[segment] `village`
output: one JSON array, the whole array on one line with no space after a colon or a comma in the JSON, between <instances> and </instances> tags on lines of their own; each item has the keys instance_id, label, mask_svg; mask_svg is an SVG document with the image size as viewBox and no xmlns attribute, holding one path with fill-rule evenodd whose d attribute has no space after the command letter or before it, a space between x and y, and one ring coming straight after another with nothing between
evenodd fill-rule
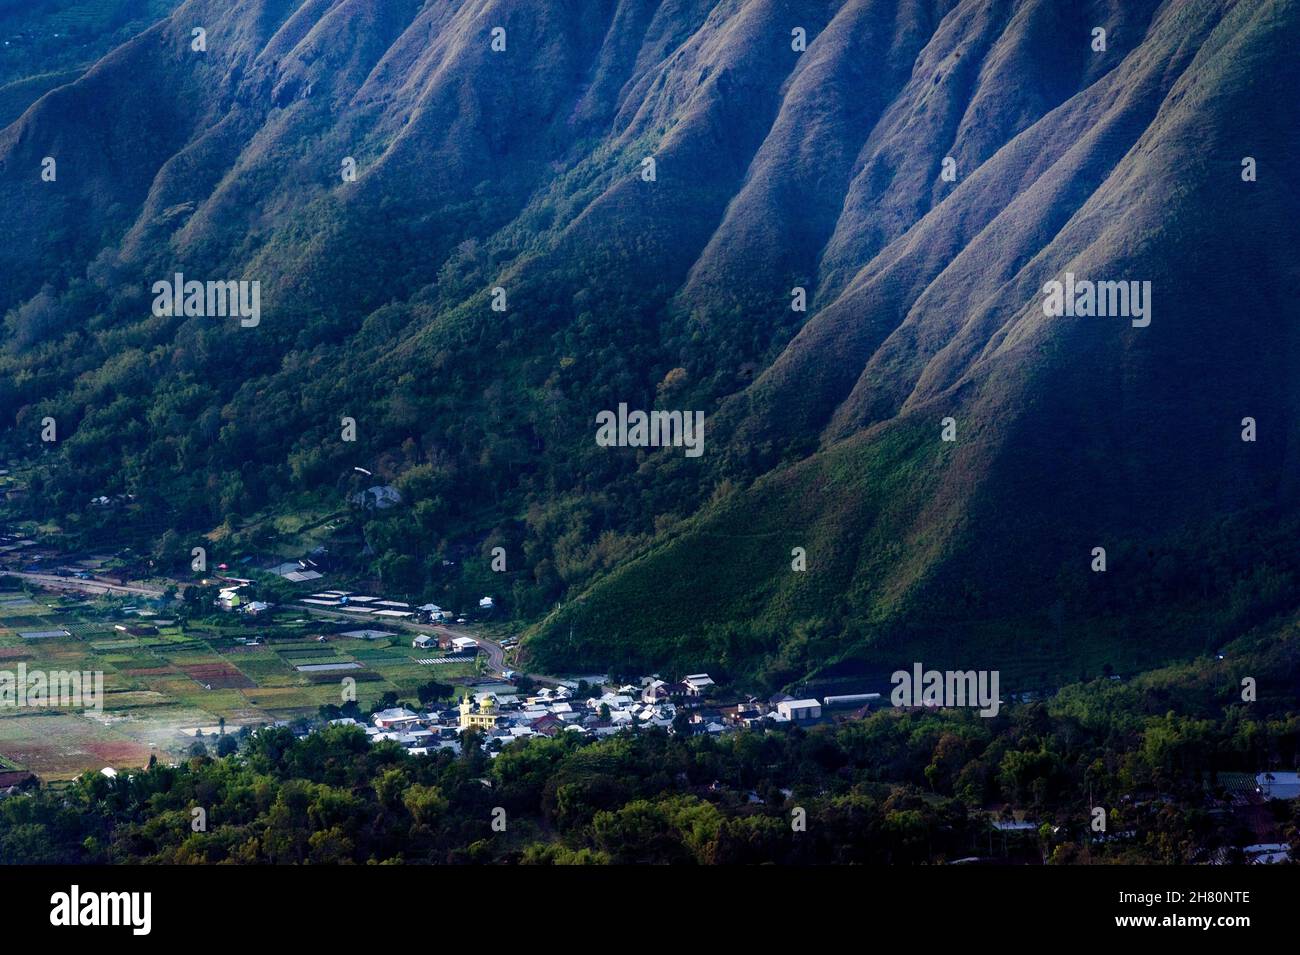
<instances>
[{"instance_id":1,"label":"village","mask_svg":"<svg viewBox=\"0 0 1300 955\"><path fill-rule=\"evenodd\" d=\"M508 742L534 735L554 736L562 732L598 736L658 727L671 733L706 734L792 724L806 726L843 718L861 718L881 701L881 693L858 693L802 698L780 693L767 699L727 692L706 673L692 673L672 682L654 674L623 684L611 683L606 675L566 678L521 673L507 667L504 659L516 646L513 637L495 641L463 629L469 620L433 603L420 605L346 590L326 590L298 599L297 604L317 616L374 621L374 626L406 628L412 650L430 653L414 661L429 667L476 660L482 654L484 677L459 679L465 694L453 705L418 712L401 705L373 711L370 724L349 716L330 721L336 725L361 725L372 741L392 740L417 755L446 748L459 753L463 731L477 730L485 750L494 755ZM272 608L267 602L243 600L240 593L249 582L227 577L215 604L224 610L260 616ZM307 562L272 569L299 582L320 577ZM361 628L341 632L345 638L378 640L398 636L394 630ZM494 598L486 595L479 600L476 617L494 609ZM305 664L342 671L349 663Z\"/></svg>"},{"instance_id":2,"label":"village","mask_svg":"<svg viewBox=\"0 0 1300 955\"><path fill-rule=\"evenodd\" d=\"M204 601L185 600L182 581L162 576L128 555L63 555L18 532L0 536L0 560L16 588L0 596L0 655L18 660L106 670L106 713L102 723L73 715L13 716L5 722L0 764L0 796L29 794L44 785L62 786L86 771L109 777L131 773L153 754L174 767L187 757L234 752L267 728L289 729L300 740L332 727L355 727L373 745L396 745L411 757L462 756L472 746L493 760L518 741L566 736L594 742L620 734L663 733L676 739L840 727L892 708L876 678L792 685L791 692L759 696L710 672L630 674L544 674L527 672L516 637L492 595L461 595L458 610L388 592L374 581L344 580L323 546L304 551L302 557L233 557L189 585ZM1195 861L1209 864L1265 864L1289 861L1295 853L1278 822L1276 805L1300 797L1296 773L1276 770L1222 773L1206 783L1199 810L1240 834L1235 844L1205 847ZM979 811L987 827L972 855L951 859L952 864L977 864L992 858L1035 864L1070 832L1033 811L993 805ZM1168 793L1138 788L1124 799L1125 820L1153 820L1171 804ZM1129 823L1113 832L1092 832L1085 843L1092 847L1133 845L1141 828ZM1008 702L1032 702L1038 693L1008 693Z\"/></svg>"},{"instance_id":3,"label":"village","mask_svg":"<svg viewBox=\"0 0 1300 955\"><path fill-rule=\"evenodd\" d=\"M392 740L417 756L445 748L460 753L464 731L476 731L490 756L512 741L536 735L553 737L563 732L597 737L652 728L693 735L792 725L812 725L829 719L829 707L838 707L849 717L879 701L879 694L862 694L850 698L798 699L782 694L763 701L752 697L737 702L719 703L719 688L707 673L696 673L672 683L651 675L620 686L569 680L527 691L508 679L474 681L458 704L419 712L404 706L388 707L372 713L369 724L347 717L329 721L334 725L360 725L372 742Z\"/></svg>"},{"instance_id":4,"label":"village","mask_svg":"<svg viewBox=\"0 0 1300 955\"><path fill-rule=\"evenodd\" d=\"M158 573L107 570L105 558L74 560L11 534L3 543L21 563L6 569L17 578L54 592L117 593L119 597L153 595L119 610L125 619L103 623L106 642L96 656L111 651L154 656L187 667L194 685L182 693L201 707L222 700L210 717L180 723L179 734L195 741L213 736L219 715L227 732L290 725L302 736L328 724L320 714L345 703L333 724L362 726L372 742L394 741L414 755L461 749L465 730L474 730L483 749L492 756L514 739L570 733L593 737L657 728L671 734L702 735L859 719L881 703L880 692L758 696L722 686L707 672L614 679L607 675L551 675L525 672L514 660L519 640L494 620L495 597L484 594L463 611L340 586L319 590L334 569L323 547L295 559L219 562L194 584L210 593L210 611L230 625L209 624L203 649L183 643L199 633L196 623L183 632L158 616L183 605L162 598ZM48 629L53 638L77 628L75 623L61 629L15 619L13 654ZM129 660L140 679L154 680L152 660ZM277 578L292 588L273 597L266 581ZM110 708L120 696L119 681L110 674ZM212 650L201 657L177 656L169 641L191 654ZM414 691L429 684L440 688L437 698ZM269 707L267 702L288 702L292 691L294 707ZM71 647L66 636L44 647Z\"/></svg>"}]
</instances>

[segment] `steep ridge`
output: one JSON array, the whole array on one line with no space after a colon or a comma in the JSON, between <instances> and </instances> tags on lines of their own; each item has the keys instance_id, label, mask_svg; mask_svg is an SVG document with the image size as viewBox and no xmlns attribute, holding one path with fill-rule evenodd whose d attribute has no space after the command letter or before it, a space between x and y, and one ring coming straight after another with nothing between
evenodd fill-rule
<instances>
[{"instance_id":1,"label":"steep ridge","mask_svg":"<svg viewBox=\"0 0 1300 955\"><path fill-rule=\"evenodd\" d=\"M1055 160L1023 185L1017 196L987 221L969 211L966 195L956 195L921 226L914 246L928 249L944 243L938 234L952 217L982 224L916 298L898 327L872 356L829 428L831 438L898 414L922 373L927 378L925 392L931 394L943 387L928 383L938 365L967 367L987 341L978 341L978 327L990 334L991 315L1006 316L1003 304L1016 311L1054 274L1038 252L1053 241L1079 240L1060 230L1106 186L1106 180L1152 125L1167 98L1181 96L1175 85L1197 50L1186 42L1189 37L1208 37L1218 22L1215 11L1176 6L1154 28L1144 51L1166 49L1164 57L1130 58L1071 103L1043 119L1023 143L1014 142L978 170L968 185L972 195L997 191L996 181L1011 177L1029 153ZM1046 150L1046 143L1060 143L1064 152ZM882 395L889 387L903 390L904 395ZM1106 223L1092 215L1096 228ZM1086 129L1079 126L1082 117L1088 117ZM1015 282L1023 273L1029 281Z\"/></svg>"},{"instance_id":2,"label":"steep ridge","mask_svg":"<svg viewBox=\"0 0 1300 955\"><path fill-rule=\"evenodd\" d=\"M1172 83L1163 59L1143 56L1127 58L1101 79L1010 143L959 183L947 199L867 264L844 292L814 316L800 334L742 400L743 408L737 443L752 445L777 440L782 433L803 437L822 428L847 394L850 376L864 383L863 390L906 387L906 377L895 373L898 363L914 360L908 350L921 347L909 330L905 317L942 273L953 267L964 249L971 270L952 287L960 289L956 300L935 302L940 313L958 322L973 292L989 286L990 264L1030 255L1067 219L1072 205L1085 199L1145 126L1130 111L1143 108L1152 116L1163 95L1159 86L1140 98L1132 90L1137 69ZM1125 109L1096 124L1095 142L1107 153L1092 157L1078 153L1071 160L1077 168L1052 170L1054 161L1067 151L1109 106L1108 97L1119 97ZM893 416L897 410L898 399L861 424ZM991 258L986 244L1005 234L1004 246ZM994 223L1004 213L1013 230L1004 234ZM1166 42L1182 42L1175 29L1166 31ZM1043 219L1037 229L1030 229L1029 215ZM949 340L941 334L932 339L936 348ZM833 363L824 359L829 351L837 357ZM1126 123L1118 137L1111 130Z\"/></svg>"},{"instance_id":3,"label":"steep ridge","mask_svg":"<svg viewBox=\"0 0 1300 955\"><path fill-rule=\"evenodd\" d=\"M590 4L336 0L191 1L0 130L5 329L0 396L19 446L44 414L58 416L65 437L43 466L41 516L102 533L83 501L108 489L139 493L153 526L233 537L289 500L331 501L356 460L370 461L413 498L408 514L366 525L374 572L410 591L444 585L443 560L501 539L525 557L510 599L521 618L545 617L529 647L546 666L720 665L784 681L826 662L931 646L939 653L1021 647L1040 669L1177 652L1191 640L1167 608L1227 587L1235 626L1299 571L1280 543L1248 534L1294 520L1296 340L1289 323L1296 193L1282 174L1241 181L1243 154L1274 170L1295 147L1295 68L1285 57L1297 6L1284 0L1054 4L1045 0L827 0L603 0ZM600 449L592 440L594 414L622 403L708 411L706 456ZM261 280L263 321L257 328L149 312L149 282L175 273ZM1119 320L1044 318L1041 287L1064 273L1153 282L1156 316L1146 329ZM1078 579L1102 539L1131 573ZM337 442L339 416L359 415L358 446ZM1238 440L1244 415L1262 422L1257 444ZM44 156L58 155L58 182L39 180ZM809 311L790 311L792 286L807 288ZM809 572L791 572L791 548L808 551ZM958 441L939 441L942 418L956 419ZM194 27L207 29L206 53L189 48ZM509 296L504 315L489 307L496 286ZM1095 26L1107 28L1106 50L1089 45Z\"/></svg>"},{"instance_id":4,"label":"steep ridge","mask_svg":"<svg viewBox=\"0 0 1300 955\"><path fill-rule=\"evenodd\" d=\"M790 80L779 111L724 219L698 259L679 297L679 306L692 310L696 321L719 325L718 338L734 337L737 325L753 320L748 313L789 314L788 289L796 284L808 286L840 214L858 148L912 71L914 59L948 4L860 2L844 4L824 30L812 38Z\"/></svg>"},{"instance_id":5,"label":"steep ridge","mask_svg":"<svg viewBox=\"0 0 1300 955\"><path fill-rule=\"evenodd\" d=\"M1293 90L1298 76L1277 38L1296 17L1291 4L1222 9L1210 4L1166 7L1153 25L1150 43L1106 79L1012 142L900 241L906 248L865 270L873 299L845 297L820 313L740 403L746 412L734 444L779 432L806 434L798 398L845 358L846 341L869 334L862 316L905 315L843 399L827 387L833 417L818 455L763 479L558 614L547 639L560 648L567 633L627 633L626 609L658 592L675 596L614 649L602 642L561 652L640 663L639 649L688 665L710 659L741 667L765 652L776 681L846 653L895 663L921 651L959 663L1059 675L1062 639L1078 640L1067 664L1138 661L1223 638L1205 623L1155 618L1175 597L1189 605L1215 592L1252 593L1251 562L1261 560L1293 587L1297 553L1285 536L1295 528L1296 391L1287 371L1298 355L1285 251L1295 241L1294 190L1285 180L1243 183L1240 146L1283 157L1297 142L1293 114L1258 96L1260 75ZM1065 273L1151 280L1163 326L1136 329L1122 319L1055 319L1042 316L1042 284ZM951 219L963 227L988 197L1027 154L1044 158L1032 185L978 226L925 276L926 253L953 247ZM1102 589L1088 567L1091 548L1105 543L1123 563ZM1249 445L1239 436L1245 414L1272 422L1270 439ZM940 442L940 418L954 416L961 435L949 451ZM807 548L809 572L790 572L790 547ZM1046 142L1069 146L1054 160L1044 156ZM686 631L694 641L660 638Z\"/></svg>"}]
</instances>

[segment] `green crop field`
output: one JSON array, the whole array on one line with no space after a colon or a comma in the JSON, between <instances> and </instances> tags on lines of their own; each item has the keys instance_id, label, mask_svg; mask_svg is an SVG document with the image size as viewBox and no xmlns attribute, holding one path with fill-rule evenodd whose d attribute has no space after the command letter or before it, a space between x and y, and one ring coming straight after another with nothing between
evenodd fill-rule
<instances>
[{"instance_id":1,"label":"green crop field","mask_svg":"<svg viewBox=\"0 0 1300 955\"><path fill-rule=\"evenodd\" d=\"M323 704L342 703L345 678L364 708L391 692L414 701L416 687L433 680L450 685L475 674L473 662L431 667L414 662L430 653L412 650L403 638L368 642L337 638L325 643L307 639L307 625L276 627L276 633L304 634L251 647L235 640L250 635L246 628L210 622L159 626L158 633L135 637L114 629L115 625L151 625L148 617L123 616L115 601L84 602L52 595L5 591L0 599L0 670L15 672L20 662L29 671L79 671L103 674L103 712L96 715L50 707L0 707L0 761L32 770L50 780L68 779L88 770L143 766L152 754L169 761L185 757L198 729L215 727L223 718L229 731L316 715ZM359 663L359 669L332 671L298 671L297 665ZM66 635L33 637L29 634L66 630Z\"/></svg>"}]
</instances>

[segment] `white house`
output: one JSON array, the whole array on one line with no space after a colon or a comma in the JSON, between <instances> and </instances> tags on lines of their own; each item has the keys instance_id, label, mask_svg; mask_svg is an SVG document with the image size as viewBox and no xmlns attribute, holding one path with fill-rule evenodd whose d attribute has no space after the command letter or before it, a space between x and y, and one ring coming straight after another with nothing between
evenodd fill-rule
<instances>
[{"instance_id":1,"label":"white house","mask_svg":"<svg viewBox=\"0 0 1300 955\"><path fill-rule=\"evenodd\" d=\"M682 683L686 687L688 695L694 697L701 697L707 688L716 685L707 673L700 673L688 675L683 679Z\"/></svg>"},{"instance_id":2,"label":"white house","mask_svg":"<svg viewBox=\"0 0 1300 955\"><path fill-rule=\"evenodd\" d=\"M450 613L434 603L428 603L417 608L418 612L424 615L427 615L430 620L438 622L444 621L450 617Z\"/></svg>"},{"instance_id":3,"label":"white house","mask_svg":"<svg viewBox=\"0 0 1300 955\"><path fill-rule=\"evenodd\" d=\"M242 602L237 592L242 586L237 587L232 587L221 589L215 602L217 606L224 610L232 610L238 607Z\"/></svg>"},{"instance_id":4,"label":"white house","mask_svg":"<svg viewBox=\"0 0 1300 955\"><path fill-rule=\"evenodd\" d=\"M477 652L479 645L476 640L466 637L456 637L451 640L453 650L457 652Z\"/></svg>"},{"instance_id":5,"label":"white house","mask_svg":"<svg viewBox=\"0 0 1300 955\"><path fill-rule=\"evenodd\" d=\"M419 649L427 649L431 647L435 647L437 643L436 639L430 635L425 634L415 637L412 641L412 647Z\"/></svg>"},{"instance_id":6,"label":"white house","mask_svg":"<svg viewBox=\"0 0 1300 955\"><path fill-rule=\"evenodd\" d=\"M494 599L490 596L486 596L481 598L478 604L481 610L491 610L494 606Z\"/></svg>"},{"instance_id":7,"label":"white house","mask_svg":"<svg viewBox=\"0 0 1300 955\"><path fill-rule=\"evenodd\" d=\"M671 695L667 684L664 680L655 679L642 690L641 695L641 699L643 703L652 704L665 700Z\"/></svg>"},{"instance_id":8,"label":"white house","mask_svg":"<svg viewBox=\"0 0 1300 955\"><path fill-rule=\"evenodd\" d=\"M817 699L786 700L778 703L777 710L784 718L793 721L820 718L822 710L821 704Z\"/></svg>"}]
</instances>

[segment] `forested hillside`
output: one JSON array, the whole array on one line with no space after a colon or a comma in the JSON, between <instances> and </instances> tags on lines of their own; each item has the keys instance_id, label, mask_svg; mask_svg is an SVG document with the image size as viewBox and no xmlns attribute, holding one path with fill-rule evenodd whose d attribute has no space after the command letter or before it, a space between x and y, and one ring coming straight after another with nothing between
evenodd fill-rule
<instances>
[{"instance_id":1,"label":"forested hillside","mask_svg":"<svg viewBox=\"0 0 1300 955\"><path fill-rule=\"evenodd\" d=\"M1300 346L1293 295L1300 216L1287 162L1300 151L1299 6L1289 0L1058 3L1047 0L595 0L591 3L387 0L190 0L24 105L0 133L1 445L31 483L12 511L72 546L127 541L165 563L185 562L193 544L272 550L285 527L330 517L362 485L357 466L401 491L401 507L351 518L343 559L395 591L435 597L470 580L530 631L528 658L541 669L707 666L780 685L819 669L911 660L999 668L1056 684L1110 664L1125 671L1207 649L1296 604ZM598 445L595 416L619 407L704 412L704 453ZM179 273L192 280L260 282L260 321L156 312L152 286ZM1149 284L1148 318L1046 316L1042 289L1063 276ZM95 509L92 497L134 494L126 509ZM492 578L487 555L506 550L506 578Z\"/></svg>"}]
</instances>

